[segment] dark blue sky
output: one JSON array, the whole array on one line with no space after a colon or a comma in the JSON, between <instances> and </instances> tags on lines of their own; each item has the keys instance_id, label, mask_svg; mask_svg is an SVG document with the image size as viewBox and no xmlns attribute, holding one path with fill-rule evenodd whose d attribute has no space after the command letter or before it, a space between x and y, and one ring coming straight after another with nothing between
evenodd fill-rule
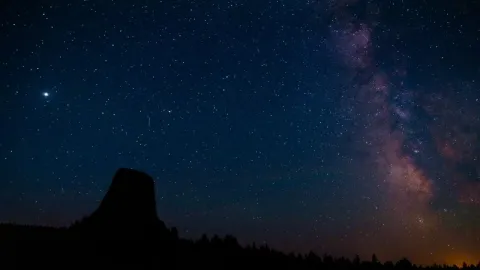
<instances>
[{"instance_id":1,"label":"dark blue sky","mask_svg":"<svg viewBox=\"0 0 480 270\"><path fill-rule=\"evenodd\" d=\"M479 81L480 21L474 15L478 7L471 2L430 4L426 1L377 1L343 0L315 1L135 1L5 1L0 9L0 172L0 221L33 224L66 225L90 213L99 204L118 166L144 170L156 179L159 217L188 237L197 237L202 233L235 234L243 244L254 241L288 251L304 252L310 250L348 256L378 253L380 259L396 259L407 255L417 262L479 261L478 205L480 198L479 132Z\"/></svg>"}]
</instances>

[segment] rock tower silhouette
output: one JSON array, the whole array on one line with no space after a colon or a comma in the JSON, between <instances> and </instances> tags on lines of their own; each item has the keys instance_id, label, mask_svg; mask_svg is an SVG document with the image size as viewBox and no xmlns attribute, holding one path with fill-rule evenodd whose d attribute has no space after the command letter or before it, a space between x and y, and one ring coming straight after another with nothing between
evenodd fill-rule
<instances>
[{"instance_id":1,"label":"rock tower silhouette","mask_svg":"<svg viewBox=\"0 0 480 270\"><path fill-rule=\"evenodd\" d=\"M148 174L136 170L125 168L119 168L115 174L109 189L99 206L94 212L81 223L78 229L82 229L86 230L90 233L99 233L103 237L117 238L118 237L125 240L143 238L147 237L153 233L166 228L164 224L157 216L156 207L154 181Z\"/></svg>"},{"instance_id":2,"label":"rock tower silhouette","mask_svg":"<svg viewBox=\"0 0 480 270\"><path fill-rule=\"evenodd\" d=\"M99 207L91 216L91 219L98 223L107 224L114 224L124 226L133 226L135 227L154 223L158 221L156 210L155 193L154 182L152 178L145 173L131 169L123 168L119 168L115 174L110 187Z\"/></svg>"},{"instance_id":3,"label":"rock tower silhouette","mask_svg":"<svg viewBox=\"0 0 480 270\"><path fill-rule=\"evenodd\" d=\"M94 246L89 252L91 257L115 258L116 263L127 264L138 262L149 262L158 252L169 232L164 223L157 217L156 206L154 180L146 173L131 169L122 168L118 169L106 194L99 206L92 214L71 228L78 241Z\"/></svg>"}]
</instances>

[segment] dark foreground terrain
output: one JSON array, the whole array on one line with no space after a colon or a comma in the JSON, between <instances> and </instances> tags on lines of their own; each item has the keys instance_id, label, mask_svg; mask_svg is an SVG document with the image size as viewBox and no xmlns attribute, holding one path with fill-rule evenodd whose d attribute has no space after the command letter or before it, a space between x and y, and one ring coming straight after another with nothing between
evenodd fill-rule
<instances>
[{"instance_id":1,"label":"dark foreground terrain","mask_svg":"<svg viewBox=\"0 0 480 270\"><path fill-rule=\"evenodd\" d=\"M168 229L157 217L155 204L154 181L144 173L128 169L119 169L116 174L110 188L98 209L89 216L67 228L53 228L5 224L0 226L0 269L146 269L380 269L420 269L406 259L395 262L379 263L373 255L370 261L361 261L358 257L352 260L327 256L320 257L312 253L305 255L283 254L265 246L259 247L251 246L241 247L232 235L221 238L215 236L210 239L205 236L197 241L179 239L176 228ZM436 269L445 268L457 269L457 267L433 266L424 268ZM480 269L480 267L463 265L463 268Z\"/></svg>"}]
</instances>

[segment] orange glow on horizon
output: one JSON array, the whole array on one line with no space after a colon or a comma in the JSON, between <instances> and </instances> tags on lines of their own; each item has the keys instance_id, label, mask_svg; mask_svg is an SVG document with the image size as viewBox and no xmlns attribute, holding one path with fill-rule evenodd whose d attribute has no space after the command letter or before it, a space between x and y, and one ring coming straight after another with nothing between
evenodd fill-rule
<instances>
[{"instance_id":1,"label":"orange glow on horizon","mask_svg":"<svg viewBox=\"0 0 480 270\"><path fill-rule=\"evenodd\" d=\"M474 259L473 256L472 256L468 254L463 254L459 253L461 254L452 254L446 257L446 264L453 265L455 265L461 268L464 262L468 265L472 265L470 264L476 265L480 262L479 261L478 259Z\"/></svg>"}]
</instances>

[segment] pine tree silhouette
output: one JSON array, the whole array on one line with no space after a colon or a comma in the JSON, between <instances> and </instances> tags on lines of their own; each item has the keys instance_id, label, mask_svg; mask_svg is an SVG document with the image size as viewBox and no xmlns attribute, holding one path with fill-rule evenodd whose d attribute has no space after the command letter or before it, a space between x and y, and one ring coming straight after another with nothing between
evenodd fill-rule
<instances>
[{"instance_id":1,"label":"pine tree silhouette","mask_svg":"<svg viewBox=\"0 0 480 270\"><path fill-rule=\"evenodd\" d=\"M327 253L322 257L312 252L305 255L292 253L288 255L271 248L266 244L257 247L255 243L242 247L234 236L228 235L221 237L215 234L210 240L206 234L196 241L180 238L178 230L174 227L169 230L156 214L154 189L152 178L144 173L128 169L119 169L115 175L111 187L97 210L91 215L73 223L69 228L53 228L34 226L25 226L9 224L0 224L0 261L4 269L32 269L36 268L63 269L111 268L122 269L272 269L279 270L283 269L328 270L338 269L353 270L379 269L395 270L420 268L404 258L395 263L388 261L382 264L374 253L370 261L362 261L358 255L351 261L347 258L335 258ZM427 269L459 269L455 266L435 265ZM480 262L476 266L463 263L462 269L480 269Z\"/></svg>"}]
</instances>

